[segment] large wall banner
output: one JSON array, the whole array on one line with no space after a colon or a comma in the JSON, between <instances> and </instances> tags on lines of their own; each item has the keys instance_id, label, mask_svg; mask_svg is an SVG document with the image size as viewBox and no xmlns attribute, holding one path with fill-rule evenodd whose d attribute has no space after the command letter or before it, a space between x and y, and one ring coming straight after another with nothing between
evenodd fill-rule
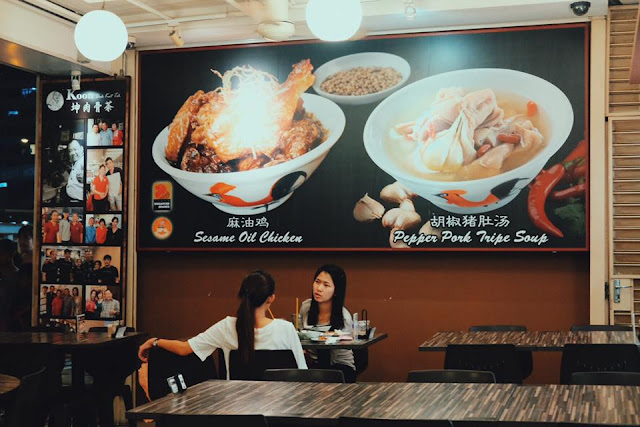
<instances>
[{"instance_id":1,"label":"large wall banner","mask_svg":"<svg viewBox=\"0 0 640 427\"><path fill-rule=\"evenodd\" d=\"M80 89L72 88L69 80L59 81L42 81L40 93L42 98L41 111L42 116L40 150L40 199L37 208L41 213L37 243L40 250L40 268L38 296L38 316L41 323L59 322L68 323L79 315L84 315L87 320L114 321L123 319L124 307L127 238L126 240L127 151L130 137L128 125L129 79L100 78L82 80Z\"/></svg>"},{"instance_id":2,"label":"large wall banner","mask_svg":"<svg viewBox=\"0 0 640 427\"><path fill-rule=\"evenodd\" d=\"M139 143L139 250L299 249L354 250L586 250L588 246L588 24L377 37L340 43L303 42L140 52Z\"/></svg>"}]
</instances>

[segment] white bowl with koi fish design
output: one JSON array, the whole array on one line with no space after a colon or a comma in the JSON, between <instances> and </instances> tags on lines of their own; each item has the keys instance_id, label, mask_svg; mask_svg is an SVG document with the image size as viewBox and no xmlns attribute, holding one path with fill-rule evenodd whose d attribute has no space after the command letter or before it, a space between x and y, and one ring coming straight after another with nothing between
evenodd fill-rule
<instances>
[{"instance_id":1,"label":"white bowl with koi fish design","mask_svg":"<svg viewBox=\"0 0 640 427\"><path fill-rule=\"evenodd\" d=\"M363 137L366 151L375 164L414 193L426 199L438 207L450 212L464 214L482 213L497 209L510 203L538 174L549 160L565 143L573 128L574 116L570 101L560 89L544 79L523 72L507 69L465 69L431 76L404 87L380 103L370 115L365 126ZM493 176L470 180L442 180L428 179L429 174L420 175L411 172L390 156L390 134L397 125L417 118L416 112L427 110L439 89L459 87L468 92L490 88L497 94L506 94L522 99L531 100L537 104L538 113L546 125L542 135L546 145L519 166Z\"/></svg>"},{"instance_id":2,"label":"white bowl with koi fish design","mask_svg":"<svg viewBox=\"0 0 640 427\"><path fill-rule=\"evenodd\" d=\"M326 157L330 150L342 135L346 122L345 115L339 106L332 101L316 95L304 93L302 98L305 110L319 120L328 134L324 142L301 156L275 165L251 170L225 173L198 173L178 169L168 162L164 154L168 143L169 127L165 127L156 137L152 149L153 158L158 167L170 176L185 189L201 199L211 203L220 210L234 215L252 215L265 213L278 207L290 198L293 192L311 176Z\"/></svg>"}]
</instances>

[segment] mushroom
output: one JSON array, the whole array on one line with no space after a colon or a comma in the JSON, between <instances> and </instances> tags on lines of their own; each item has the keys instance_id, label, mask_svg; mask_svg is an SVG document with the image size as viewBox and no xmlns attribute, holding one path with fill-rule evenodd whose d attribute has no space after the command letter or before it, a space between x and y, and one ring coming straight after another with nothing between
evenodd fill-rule
<instances>
[{"instance_id":1,"label":"mushroom","mask_svg":"<svg viewBox=\"0 0 640 427\"><path fill-rule=\"evenodd\" d=\"M382 218L385 212L384 206L380 203L366 194L356 203L353 211L353 215L356 220L360 222L370 222Z\"/></svg>"}]
</instances>

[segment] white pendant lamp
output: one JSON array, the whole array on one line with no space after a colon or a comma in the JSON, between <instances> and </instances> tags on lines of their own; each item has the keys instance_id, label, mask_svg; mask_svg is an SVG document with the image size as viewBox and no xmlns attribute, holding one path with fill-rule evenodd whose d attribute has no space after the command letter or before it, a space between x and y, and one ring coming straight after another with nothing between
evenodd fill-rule
<instances>
[{"instance_id":1,"label":"white pendant lamp","mask_svg":"<svg viewBox=\"0 0 640 427\"><path fill-rule=\"evenodd\" d=\"M118 16L111 12L103 10L94 10L86 14L80 19L76 25L74 36L76 46L81 54L93 61L98 61L109 62L115 60L125 51L128 39L128 35L127 30L123 22Z\"/></svg>"},{"instance_id":2,"label":"white pendant lamp","mask_svg":"<svg viewBox=\"0 0 640 427\"><path fill-rule=\"evenodd\" d=\"M346 40L355 35L361 24L362 20L362 8L360 0L309 0L306 7L306 16L307 24L314 35L322 40L329 41L341 41Z\"/></svg>"}]
</instances>

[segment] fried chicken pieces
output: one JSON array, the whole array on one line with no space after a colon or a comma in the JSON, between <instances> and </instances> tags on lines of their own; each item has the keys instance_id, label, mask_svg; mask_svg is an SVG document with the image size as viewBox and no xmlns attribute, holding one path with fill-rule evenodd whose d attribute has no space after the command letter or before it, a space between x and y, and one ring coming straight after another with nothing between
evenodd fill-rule
<instances>
[{"instance_id":1,"label":"fried chicken pieces","mask_svg":"<svg viewBox=\"0 0 640 427\"><path fill-rule=\"evenodd\" d=\"M272 75L246 67L237 67L223 75L223 86L215 91L205 93L200 90L188 98L176 115L169 127L169 135L165 155L168 161L183 170L202 173L218 173L242 171L271 166L303 155L326 140L326 131L319 121L305 111L301 96L314 82L313 67L308 59L295 64L286 81L280 86ZM238 78L239 85L248 80L252 85L249 96L255 96L256 100L249 98L243 103L239 102L242 95L236 87L231 87L231 78ZM248 142L240 140L237 125L245 129L254 124L258 130L255 140L250 136ZM270 106L262 111L255 111L256 105ZM265 121L266 114L266 131L262 132L260 127Z\"/></svg>"}]
</instances>

